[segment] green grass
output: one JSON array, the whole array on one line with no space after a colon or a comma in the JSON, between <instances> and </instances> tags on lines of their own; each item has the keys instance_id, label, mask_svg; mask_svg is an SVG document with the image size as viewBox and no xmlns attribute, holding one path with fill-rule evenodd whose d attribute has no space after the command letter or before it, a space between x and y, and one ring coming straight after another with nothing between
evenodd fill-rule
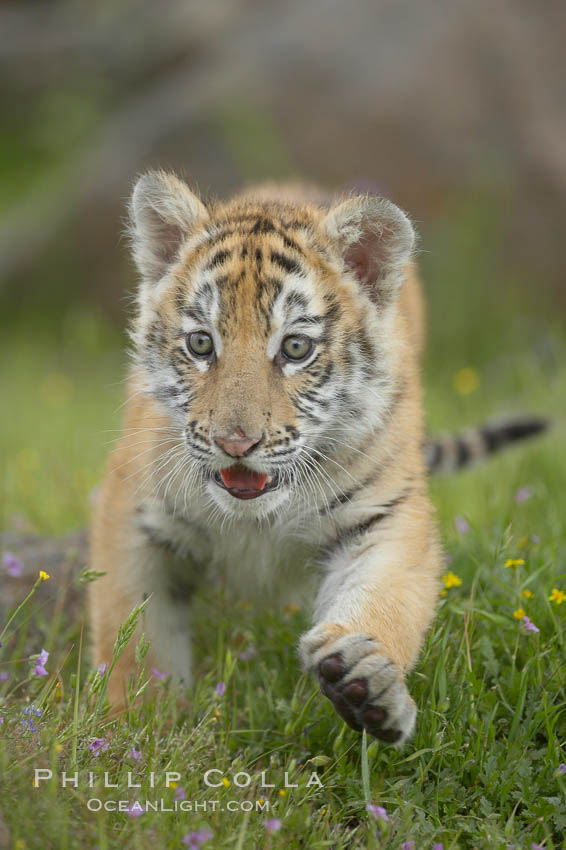
<instances>
[{"instance_id":1,"label":"green grass","mask_svg":"<svg viewBox=\"0 0 566 850\"><path fill-rule=\"evenodd\" d=\"M99 480L104 456L117 434L124 395L126 364L122 349L126 344L126 336L109 327L85 309L74 308L57 321L36 321L29 328L23 319L14 327L5 327L1 335L0 348L3 361L9 368L4 369L0 382L3 404L1 431L2 455L0 461L0 524L11 527L15 518L24 518L33 529L54 534L85 524L87 519L89 494Z\"/></svg>"},{"instance_id":2,"label":"green grass","mask_svg":"<svg viewBox=\"0 0 566 850\"><path fill-rule=\"evenodd\" d=\"M0 805L13 847L181 848L186 833L206 827L215 834L204 848L397 848L410 839L421 849L442 841L444 848L566 847L566 777L557 768L566 761L565 606L548 600L554 586L566 590L564 415L566 411L566 337L554 320L551 307L539 302L500 266L496 227L480 209L453 210L426 239L423 263L429 287L431 338L425 373L427 408L432 429L452 429L510 409L550 413L556 423L551 435L454 478L435 480L432 488L451 569L463 582L447 591L410 684L420 712L415 738L401 752L363 739L343 725L298 666L294 645L306 622L304 611L255 610L214 590L200 595L195 626L196 686L183 703L165 682L150 683L147 703L116 723L101 713L99 676L94 680L80 623L63 619L56 631L39 616L34 624L24 618L3 647L2 663L51 646L48 679L28 676L29 662L10 665L11 678L1 685L0 769L3 781ZM87 522L89 490L98 479L111 430L119 426L124 361L120 353L121 337L87 314L74 312L58 323L56 338L48 325L35 331L19 326L6 330L0 342L5 369L2 417L4 525L12 526L14 513L42 532L56 533ZM162 786L166 770L178 771L192 811L129 814L89 812L87 800L173 800L174 790ZM80 773L79 789L48 782L32 789L33 767ZM474 368L480 383L469 396L454 391L454 375L462 368ZM219 770L229 784L207 789L202 778L210 768ZM513 614L521 606L541 632L527 634ZM389 822L377 822L365 811L368 800L387 809ZM43 709L31 732L21 711L32 704ZM106 739L109 748L95 756L87 745L97 736ZM471 529L462 536L453 525L456 514L466 517ZM240 771L251 775L250 787L236 788L233 776ZM280 831L267 833L263 821L277 817L283 822ZM514 491L528 484L532 498L517 504ZM142 789L127 789L128 772L141 777ZM119 789L100 787L104 770ZM315 770L324 786L305 784ZM524 559L524 565L505 568L506 559ZM262 770L275 788L260 788ZM214 695L219 681L227 683L225 696ZM298 788L283 788L285 771ZM95 788L87 788L88 771L94 771ZM239 656L252 646L257 653L248 659ZM150 771L156 774L156 788L148 788ZM260 798L271 808L256 812ZM130 755L133 746L141 755L139 762Z\"/></svg>"}]
</instances>

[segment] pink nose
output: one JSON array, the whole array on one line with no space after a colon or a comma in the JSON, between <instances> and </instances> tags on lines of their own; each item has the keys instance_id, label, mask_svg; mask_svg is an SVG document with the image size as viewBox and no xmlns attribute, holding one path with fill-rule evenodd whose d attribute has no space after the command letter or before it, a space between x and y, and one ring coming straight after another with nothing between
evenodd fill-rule
<instances>
[{"instance_id":1,"label":"pink nose","mask_svg":"<svg viewBox=\"0 0 566 850\"><path fill-rule=\"evenodd\" d=\"M232 435L225 437L215 437L214 441L225 453L232 457L240 457L250 454L261 440L261 436L252 438L248 437L242 429L238 427Z\"/></svg>"}]
</instances>

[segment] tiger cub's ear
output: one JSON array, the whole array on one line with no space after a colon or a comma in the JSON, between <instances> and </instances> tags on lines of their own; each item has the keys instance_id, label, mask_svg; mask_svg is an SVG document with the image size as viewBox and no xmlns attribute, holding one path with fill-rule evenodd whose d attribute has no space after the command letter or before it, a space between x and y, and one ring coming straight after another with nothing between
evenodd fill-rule
<instances>
[{"instance_id":1,"label":"tiger cub's ear","mask_svg":"<svg viewBox=\"0 0 566 850\"><path fill-rule=\"evenodd\" d=\"M351 198L331 208L321 224L328 235L337 246L347 268L351 270L375 303L384 305L396 293L404 279L404 267L410 259L415 242L415 232L407 216L395 205L384 198L363 196Z\"/></svg>"},{"instance_id":2,"label":"tiger cub's ear","mask_svg":"<svg viewBox=\"0 0 566 850\"><path fill-rule=\"evenodd\" d=\"M171 174L159 171L143 174L136 183L129 206L130 218L130 230L133 246L133 256L146 284L154 284L164 275L168 267L177 258L182 244L199 223L203 223L209 217L206 208L182 180Z\"/></svg>"}]
</instances>

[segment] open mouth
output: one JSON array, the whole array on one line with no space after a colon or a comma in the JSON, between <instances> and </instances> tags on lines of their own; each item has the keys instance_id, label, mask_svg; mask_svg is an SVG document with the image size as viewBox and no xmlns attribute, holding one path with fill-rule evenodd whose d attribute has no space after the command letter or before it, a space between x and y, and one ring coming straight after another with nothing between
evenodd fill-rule
<instances>
[{"instance_id":1,"label":"open mouth","mask_svg":"<svg viewBox=\"0 0 566 850\"><path fill-rule=\"evenodd\" d=\"M259 473L238 463L234 465L221 470L215 474L214 479L216 484L224 489L237 499L254 499L277 488L279 481L277 474L270 476L265 473Z\"/></svg>"}]
</instances>

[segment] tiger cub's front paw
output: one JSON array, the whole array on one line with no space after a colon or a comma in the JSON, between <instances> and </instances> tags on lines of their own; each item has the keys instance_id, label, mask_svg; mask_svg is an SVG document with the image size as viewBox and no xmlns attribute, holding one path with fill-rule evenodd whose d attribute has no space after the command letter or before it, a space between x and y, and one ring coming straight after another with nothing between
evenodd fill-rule
<instances>
[{"instance_id":1,"label":"tiger cub's front paw","mask_svg":"<svg viewBox=\"0 0 566 850\"><path fill-rule=\"evenodd\" d=\"M416 708L404 682L402 670L384 655L378 642L369 635L356 633L344 633L344 628L331 624L323 624L312 629L300 639L300 654L305 668L318 674L322 693L328 697L341 717L356 731L364 729L384 742L402 745L412 733L415 724Z\"/></svg>"}]
</instances>

